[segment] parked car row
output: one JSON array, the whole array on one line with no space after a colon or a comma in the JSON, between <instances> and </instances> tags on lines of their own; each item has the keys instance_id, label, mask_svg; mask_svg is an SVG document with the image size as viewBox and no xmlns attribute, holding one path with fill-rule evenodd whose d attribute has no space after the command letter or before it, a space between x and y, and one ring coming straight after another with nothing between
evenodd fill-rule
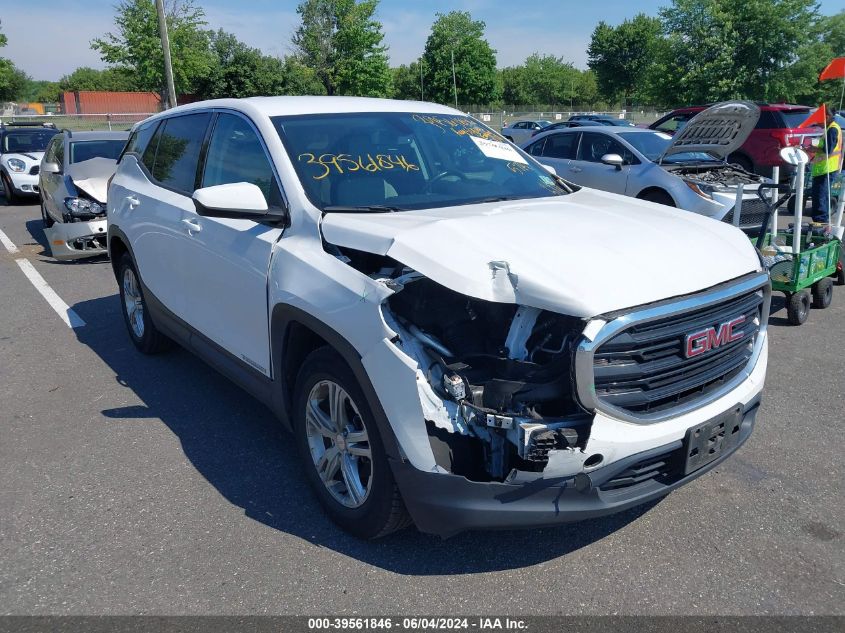
<instances>
[{"instance_id":1,"label":"parked car row","mask_svg":"<svg viewBox=\"0 0 845 633\"><path fill-rule=\"evenodd\" d=\"M53 257L61 261L106 254L106 202L107 182L114 172L118 158L129 136L128 132L75 132L57 129L51 123L5 123L0 128L0 177L7 203L13 203L24 197L39 198L44 229Z\"/></svg>"}]
</instances>

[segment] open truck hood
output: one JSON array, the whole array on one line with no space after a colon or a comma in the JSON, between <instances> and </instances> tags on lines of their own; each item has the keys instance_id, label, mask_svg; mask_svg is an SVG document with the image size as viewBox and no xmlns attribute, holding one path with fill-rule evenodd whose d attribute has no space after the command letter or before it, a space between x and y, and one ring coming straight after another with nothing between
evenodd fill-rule
<instances>
[{"instance_id":1,"label":"open truck hood","mask_svg":"<svg viewBox=\"0 0 845 633\"><path fill-rule=\"evenodd\" d=\"M661 158L674 154L689 152L706 152L724 160L744 143L755 127L760 117L760 108L750 101L729 101L716 104L702 111L690 120L682 130L673 137L673 141Z\"/></svg>"},{"instance_id":2,"label":"open truck hood","mask_svg":"<svg viewBox=\"0 0 845 633\"><path fill-rule=\"evenodd\" d=\"M584 318L699 291L760 269L759 260L747 237L733 227L696 214L584 187L576 193L559 197L461 206L429 210L374 214L327 213L320 226L328 243L390 257L454 291L483 300L526 305Z\"/></svg>"},{"instance_id":3,"label":"open truck hood","mask_svg":"<svg viewBox=\"0 0 845 633\"><path fill-rule=\"evenodd\" d=\"M69 165L67 169L67 174L72 180L74 185L102 204L106 203L108 180L114 173L116 169L116 160L100 157L90 159Z\"/></svg>"}]
</instances>

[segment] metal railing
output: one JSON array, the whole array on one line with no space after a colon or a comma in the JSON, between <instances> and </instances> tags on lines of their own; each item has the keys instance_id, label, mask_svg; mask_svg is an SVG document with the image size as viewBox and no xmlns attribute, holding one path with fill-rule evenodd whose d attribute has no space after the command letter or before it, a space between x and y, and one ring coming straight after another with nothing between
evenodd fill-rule
<instances>
[{"instance_id":1,"label":"metal railing","mask_svg":"<svg viewBox=\"0 0 845 633\"><path fill-rule=\"evenodd\" d=\"M155 113L106 113L102 114L56 114L34 115L30 114L24 115L0 115L0 119L3 123L22 122L41 122L53 124L56 128L77 131L122 131L130 129L133 124L150 116Z\"/></svg>"},{"instance_id":2,"label":"metal railing","mask_svg":"<svg viewBox=\"0 0 845 633\"><path fill-rule=\"evenodd\" d=\"M580 109L564 110L560 109L542 110L527 110L505 106L503 109L493 110L486 110L470 107L460 109L464 111L495 129L499 129L506 124L524 120L547 120L553 122L567 120L573 115L582 114L593 114L604 115L627 120L635 124L650 124L669 112L665 110L598 110Z\"/></svg>"}]
</instances>

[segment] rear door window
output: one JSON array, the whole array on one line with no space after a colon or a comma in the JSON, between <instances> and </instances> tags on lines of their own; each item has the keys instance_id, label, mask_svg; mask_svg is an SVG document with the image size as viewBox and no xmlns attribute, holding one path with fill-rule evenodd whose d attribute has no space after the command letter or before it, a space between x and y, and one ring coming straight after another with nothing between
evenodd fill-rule
<instances>
[{"instance_id":1,"label":"rear door window","mask_svg":"<svg viewBox=\"0 0 845 633\"><path fill-rule=\"evenodd\" d=\"M153 178L162 185L190 195L195 189L199 158L203 143L211 117L210 112L172 117L165 120L156 151L155 162L152 171Z\"/></svg>"}]
</instances>

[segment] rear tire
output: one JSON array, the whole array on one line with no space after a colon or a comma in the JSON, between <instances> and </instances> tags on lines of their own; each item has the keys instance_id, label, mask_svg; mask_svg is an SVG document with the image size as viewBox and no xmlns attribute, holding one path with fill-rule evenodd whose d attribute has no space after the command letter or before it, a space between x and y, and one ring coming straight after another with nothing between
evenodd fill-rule
<instances>
[{"instance_id":1,"label":"rear tire","mask_svg":"<svg viewBox=\"0 0 845 633\"><path fill-rule=\"evenodd\" d=\"M308 481L329 517L344 530L362 539L375 539L405 527L411 523L392 473L374 416L354 375L340 355L327 346L311 353L304 361L298 375L294 392L293 424L296 442Z\"/></svg>"},{"instance_id":2,"label":"rear tire","mask_svg":"<svg viewBox=\"0 0 845 633\"><path fill-rule=\"evenodd\" d=\"M806 320L809 314L811 299L809 289L804 289L791 295L787 301L787 317L790 324L795 325L802 325Z\"/></svg>"},{"instance_id":3,"label":"rear tire","mask_svg":"<svg viewBox=\"0 0 845 633\"><path fill-rule=\"evenodd\" d=\"M640 194L638 197L639 199L667 206L674 207L676 206L674 201L670 195L664 191L660 190L653 190Z\"/></svg>"},{"instance_id":4,"label":"rear tire","mask_svg":"<svg viewBox=\"0 0 845 633\"><path fill-rule=\"evenodd\" d=\"M144 354L156 354L172 347L172 341L158 330L150 317L139 276L131 257L128 253L124 253L120 261L118 269L118 280L120 297L124 319L130 338L137 349Z\"/></svg>"},{"instance_id":5,"label":"rear tire","mask_svg":"<svg viewBox=\"0 0 845 633\"><path fill-rule=\"evenodd\" d=\"M831 305L833 293L833 279L827 277L820 280L812 286L812 307L818 309L825 309Z\"/></svg>"}]
</instances>

